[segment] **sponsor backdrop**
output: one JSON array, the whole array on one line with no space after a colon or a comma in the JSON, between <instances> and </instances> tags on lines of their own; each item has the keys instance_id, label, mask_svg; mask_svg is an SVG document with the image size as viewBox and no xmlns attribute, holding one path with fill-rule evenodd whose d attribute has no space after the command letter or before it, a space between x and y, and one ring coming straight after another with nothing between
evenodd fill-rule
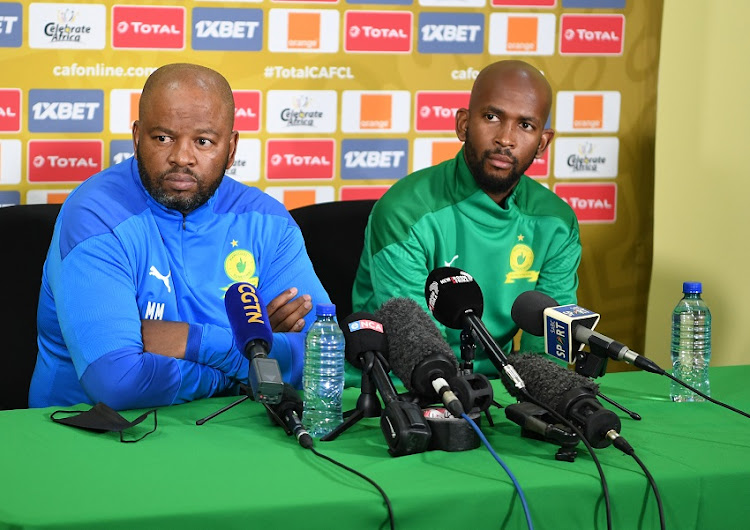
<instances>
[{"instance_id":1,"label":"sponsor backdrop","mask_svg":"<svg viewBox=\"0 0 750 530\"><path fill-rule=\"evenodd\" d=\"M103 168L132 156L130 127L136 116L141 86L155 67L172 62L194 62L214 68L228 77L236 98L236 126L241 138L231 178L265 190L290 208L317 202L378 197L405 174L454 156L460 145L453 132L455 110L467 104L472 81L484 65L500 59L521 58L544 70L556 94L549 124L558 134L544 159L536 161L527 173L551 188L574 208L581 223L584 249L579 303L605 313L600 329L638 349L642 344L652 249L655 111L662 1L608 0L410 0L224 1L197 0L184 2L0 2L0 57L3 75L0 84L0 204L61 202L75 185Z\"/></svg>"}]
</instances>

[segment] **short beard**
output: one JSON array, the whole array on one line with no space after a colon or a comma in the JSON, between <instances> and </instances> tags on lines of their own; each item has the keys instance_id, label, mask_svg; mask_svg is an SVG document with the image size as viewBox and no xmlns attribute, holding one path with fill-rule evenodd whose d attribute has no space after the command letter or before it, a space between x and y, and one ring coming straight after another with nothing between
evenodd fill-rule
<instances>
[{"instance_id":1,"label":"short beard","mask_svg":"<svg viewBox=\"0 0 750 530\"><path fill-rule=\"evenodd\" d=\"M204 187L202 179L188 168L167 171L161 174L154 180L145 167L139 152L136 153L137 164L141 181L146 190L154 199L165 207L179 211L185 215L206 203L217 190L223 179L223 174L208 187ZM198 183L198 187L197 191L190 195L166 192L163 185L166 176L172 174L177 174L179 173L189 175L195 178Z\"/></svg>"},{"instance_id":2,"label":"short beard","mask_svg":"<svg viewBox=\"0 0 750 530\"><path fill-rule=\"evenodd\" d=\"M512 190L519 181L521 177L533 162L533 158L524 166L519 166L519 160L511 154L510 150L494 149L496 150L485 150L479 157L475 156L475 152L470 137L468 129L465 133L464 149L465 159L470 170L477 184L485 193L493 195L505 194ZM500 154L508 157L513 160L513 168L509 175L504 178L494 177L488 174L484 168L486 160L493 154Z\"/></svg>"}]
</instances>

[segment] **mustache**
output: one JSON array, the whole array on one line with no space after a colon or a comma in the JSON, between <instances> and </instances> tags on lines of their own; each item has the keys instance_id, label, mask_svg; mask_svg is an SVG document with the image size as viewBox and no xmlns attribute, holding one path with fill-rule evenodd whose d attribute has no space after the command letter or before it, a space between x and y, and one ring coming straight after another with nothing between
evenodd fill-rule
<instances>
[{"instance_id":1,"label":"mustache","mask_svg":"<svg viewBox=\"0 0 750 530\"><path fill-rule=\"evenodd\" d=\"M189 176L196 180L198 179L197 175L189 168L177 168L175 169L171 169L162 173L159 177L162 180L171 175Z\"/></svg>"},{"instance_id":2,"label":"mustache","mask_svg":"<svg viewBox=\"0 0 750 530\"><path fill-rule=\"evenodd\" d=\"M499 155L511 158L514 164L518 162L518 159L511 153L510 149L503 149L497 148L499 149L489 150L489 149L484 151L483 155L486 159L493 155Z\"/></svg>"}]
</instances>

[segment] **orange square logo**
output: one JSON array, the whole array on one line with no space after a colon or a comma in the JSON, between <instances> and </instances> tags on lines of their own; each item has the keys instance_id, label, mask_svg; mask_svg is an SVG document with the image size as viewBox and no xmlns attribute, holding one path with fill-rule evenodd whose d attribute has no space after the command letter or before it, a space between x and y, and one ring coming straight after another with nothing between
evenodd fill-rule
<instances>
[{"instance_id":1,"label":"orange square logo","mask_svg":"<svg viewBox=\"0 0 750 530\"><path fill-rule=\"evenodd\" d=\"M573 128L582 128L589 129L603 127L603 95L598 95L575 95L573 103Z\"/></svg>"},{"instance_id":2,"label":"orange square logo","mask_svg":"<svg viewBox=\"0 0 750 530\"><path fill-rule=\"evenodd\" d=\"M132 125L134 121L138 120L139 112L139 103L141 94L137 92L130 94L130 125Z\"/></svg>"},{"instance_id":3,"label":"orange square logo","mask_svg":"<svg viewBox=\"0 0 750 530\"><path fill-rule=\"evenodd\" d=\"M507 43L506 47L508 51L515 51L536 52L538 39L538 19L535 17L521 17L509 16L507 20Z\"/></svg>"},{"instance_id":4,"label":"orange square logo","mask_svg":"<svg viewBox=\"0 0 750 530\"><path fill-rule=\"evenodd\" d=\"M64 192L49 192L47 195L47 204L62 204L67 197L69 193L68 191Z\"/></svg>"},{"instance_id":5,"label":"orange square logo","mask_svg":"<svg viewBox=\"0 0 750 530\"><path fill-rule=\"evenodd\" d=\"M360 101L360 128L365 129L390 129L392 125L391 123L392 107L392 94L362 94Z\"/></svg>"},{"instance_id":6,"label":"orange square logo","mask_svg":"<svg viewBox=\"0 0 750 530\"><path fill-rule=\"evenodd\" d=\"M283 203L288 210L316 203L316 190L309 190L301 189L299 190L284 190L283 195Z\"/></svg>"},{"instance_id":7,"label":"orange square logo","mask_svg":"<svg viewBox=\"0 0 750 530\"><path fill-rule=\"evenodd\" d=\"M457 141L453 142L432 142L432 165L435 165L447 160L454 158L462 146L462 142Z\"/></svg>"},{"instance_id":8,"label":"orange square logo","mask_svg":"<svg viewBox=\"0 0 750 530\"><path fill-rule=\"evenodd\" d=\"M288 40L287 44L288 48L307 49L315 49L320 48L320 38L321 18L320 13L298 12L290 12L288 15Z\"/></svg>"}]
</instances>

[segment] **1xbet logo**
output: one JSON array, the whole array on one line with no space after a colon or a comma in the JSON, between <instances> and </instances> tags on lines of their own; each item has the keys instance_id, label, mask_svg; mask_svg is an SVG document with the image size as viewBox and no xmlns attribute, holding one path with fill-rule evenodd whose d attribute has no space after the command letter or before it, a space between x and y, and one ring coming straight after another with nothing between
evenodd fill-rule
<instances>
[{"instance_id":1,"label":"1xbet logo","mask_svg":"<svg viewBox=\"0 0 750 530\"><path fill-rule=\"evenodd\" d=\"M103 132L103 105L104 95L102 90L65 90L33 89L29 92L29 132Z\"/></svg>"},{"instance_id":2,"label":"1xbet logo","mask_svg":"<svg viewBox=\"0 0 750 530\"><path fill-rule=\"evenodd\" d=\"M23 6L19 3L0 3L0 47L19 47L22 45L23 23Z\"/></svg>"},{"instance_id":3,"label":"1xbet logo","mask_svg":"<svg viewBox=\"0 0 750 530\"><path fill-rule=\"evenodd\" d=\"M408 145L408 139L344 139L342 143L341 164L341 178L346 180L351 179L376 180L388 179L389 180L402 178L407 173Z\"/></svg>"},{"instance_id":4,"label":"1xbet logo","mask_svg":"<svg viewBox=\"0 0 750 530\"><path fill-rule=\"evenodd\" d=\"M263 11L259 9L213 8L194 8L192 12L193 27L192 36L192 48L196 50L258 51L262 50L263 38Z\"/></svg>"},{"instance_id":5,"label":"1xbet logo","mask_svg":"<svg viewBox=\"0 0 750 530\"><path fill-rule=\"evenodd\" d=\"M471 13L421 13L419 17L419 31L418 52L425 53L472 54L483 53L484 33L484 15Z\"/></svg>"}]
</instances>

